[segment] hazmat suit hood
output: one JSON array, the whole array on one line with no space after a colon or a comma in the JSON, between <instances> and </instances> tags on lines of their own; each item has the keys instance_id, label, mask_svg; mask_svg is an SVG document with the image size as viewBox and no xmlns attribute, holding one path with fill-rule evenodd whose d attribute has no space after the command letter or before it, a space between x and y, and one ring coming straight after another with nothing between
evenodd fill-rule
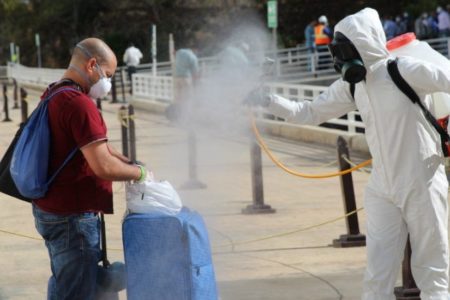
<instances>
[{"instance_id":1,"label":"hazmat suit hood","mask_svg":"<svg viewBox=\"0 0 450 300\"><path fill-rule=\"evenodd\" d=\"M357 13L346 17L335 25L335 32L340 32L343 34L353 43L361 57L368 72L370 67L379 61L389 57L389 53L386 47L386 39L384 31L377 11L371 8L365 8Z\"/></svg>"}]
</instances>

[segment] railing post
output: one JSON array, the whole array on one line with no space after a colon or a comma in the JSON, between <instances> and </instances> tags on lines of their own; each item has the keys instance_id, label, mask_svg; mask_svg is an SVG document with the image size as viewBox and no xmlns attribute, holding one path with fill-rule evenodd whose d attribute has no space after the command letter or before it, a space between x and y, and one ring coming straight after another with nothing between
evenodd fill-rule
<instances>
[{"instance_id":1,"label":"railing post","mask_svg":"<svg viewBox=\"0 0 450 300\"><path fill-rule=\"evenodd\" d=\"M281 73L281 67L280 56L279 58L275 52L275 71L276 77L279 77Z\"/></svg>"},{"instance_id":2,"label":"railing post","mask_svg":"<svg viewBox=\"0 0 450 300\"><path fill-rule=\"evenodd\" d=\"M97 108L101 113L102 111L102 100L99 98L96 99L96 104Z\"/></svg>"},{"instance_id":3,"label":"railing post","mask_svg":"<svg viewBox=\"0 0 450 300\"><path fill-rule=\"evenodd\" d=\"M3 88L4 104L4 108L5 117L3 121L4 122L10 122L12 121L9 117L8 97L7 94L7 85L5 84L3 84Z\"/></svg>"},{"instance_id":4,"label":"railing post","mask_svg":"<svg viewBox=\"0 0 450 300\"><path fill-rule=\"evenodd\" d=\"M447 38L447 57L450 57L450 38Z\"/></svg>"},{"instance_id":5,"label":"railing post","mask_svg":"<svg viewBox=\"0 0 450 300\"><path fill-rule=\"evenodd\" d=\"M402 279L403 285L400 287L396 287L394 292L397 300L420 300L420 291L417 287L411 271L411 250L410 239L408 235L408 237L404 254L404 258L402 266Z\"/></svg>"},{"instance_id":6,"label":"railing post","mask_svg":"<svg viewBox=\"0 0 450 300\"><path fill-rule=\"evenodd\" d=\"M133 76L135 73L136 75L136 68L135 70L130 76L130 93L132 97L134 93L133 81L134 83Z\"/></svg>"},{"instance_id":7,"label":"railing post","mask_svg":"<svg viewBox=\"0 0 450 300\"><path fill-rule=\"evenodd\" d=\"M355 133L356 131L355 120L356 120L355 116L355 112L354 111L347 113L348 128L348 132L351 133Z\"/></svg>"},{"instance_id":8,"label":"railing post","mask_svg":"<svg viewBox=\"0 0 450 300\"><path fill-rule=\"evenodd\" d=\"M112 99L111 103L115 103L119 102L117 100L117 95L116 78L117 77L116 74L118 73L115 73L111 81L112 85L111 93L112 97Z\"/></svg>"},{"instance_id":9,"label":"railing post","mask_svg":"<svg viewBox=\"0 0 450 300\"><path fill-rule=\"evenodd\" d=\"M188 180L181 187L181 189L203 189L207 187L207 185L198 180L197 175L197 140L196 135L193 129L189 129L188 134L187 147L188 145Z\"/></svg>"},{"instance_id":10,"label":"railing post","mask_svg":"<svg viewBox=\"0 0 450 300\"><path fill-rule=\"evenodd\" d=\"M6 70L6 77L8 78L12 77L11 76L12 71L11 73L11 67L9 63L7 63Z\"/></svg>"},{"instance_id":11,"label":"railing post","mask_svg":"<svg viewBox=\"0 0 450 300\"><path fill-rule=\"evenodd\" d=\"M333 239L333 247L351 247L366 246L365 235L360 234L357 214L356 212L346 217L347 234L342 235L337 239ZM344 202L345 213L347 214L356 210L356 204L354 191L352 177L352 173L340 176L341 190ZM351 168L350 164L343 158L345 157L349 160L349 152L347 143L343 137L339 136L337 141L339 166L341 171Z\"/></svg>"},{"instance_id":12,"label":"railing post","mask_svg":"<svg viewBox=\"0 0 450 300\"><path fill-rule=\"evenodd\" d=\"M16 79L14 77L13 79L13 87L14 85L13 96L14 104L13 109L17 109L19 108L18 103L18 84Z\"/></svg>"},{"instance_id":13,"label":"railing post","mask_svg":"<svg viewBox=\"0 0 450 300\"><path fill-rule=\"evenodd\" d=\"M251 164L252 187L252 191L253 203L242 209L242 214L251 214L270 213L274 213L277 211L275 209L271 208L271 206L264 203L263 183L262 166L262 159L261 150L259 145L256 139L252 138L250 146Z\"/></svg>"},{"instance_id":14,"label":"railing post","mask_svg":"<svg viewBox=\"0 0 450 300\"><path fill-rule=\"evenodd\" d=\"M27 95L28 95L25 89L24 88L20 88L21 107L21 124L23 124L27 121L28 117L28 106Z\"/></svg>"},{"instance_id":15,"label":"railing post","mask_svg":"<svg viewBox=\"0 0 450 300\"><path fill-rule=\"evenodd\" d=\"M125 70L123 67L121 70L121 75L120 79L121 81L122 95L123 99L122 100L123 103L126 103L126 98L125 81Z\"/></svg>"},{"instance_id":16,"label":"railing post","mask_svg":"<svg viewBox=\"0 0 450 300\"><path fill-rule=\"evenodd\" d=\"M121 129L122 149L122 154L127 157L128 157L129 152L128 141L128 122L127 109L125 106L121 106L119 110L119 120L121 124Z\"/></svg>"},{"instance_id":17,"label":"railing post","mask_svg":"<svg viewBox=\"0 0 450 300\"><path fill-rule=\"evenodd\" d=\"M316 72L316 59L317 51L315 48L314 51L310 54L311 64L311 72L314 73Z\"/></svg>"},{"instance_id":18,"label":"railing post","mask_svg":"<svg viewBox=\"0 0 450 300\"><path fill-rule=\"evenodd\" d=\"M135 116L134 109L133 105L129 105L128 108L128 120L129 138L130 156L129 158L133 161L135 161L137 157L136 152L136 142L135 123L135 119L134 121Z\"/></svg>"}]
</instances>

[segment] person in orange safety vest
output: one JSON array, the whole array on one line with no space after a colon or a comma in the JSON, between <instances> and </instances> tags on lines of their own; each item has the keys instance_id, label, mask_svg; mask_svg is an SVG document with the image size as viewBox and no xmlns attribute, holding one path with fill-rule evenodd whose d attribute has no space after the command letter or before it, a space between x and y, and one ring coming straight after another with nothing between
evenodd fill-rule
<instances>
[{"instance_id":1,"label":"person in orange safety vest","mask_svg":"<svg viewBox=\"0 0 450 300\"><path fill-rule=\"evenodd\" d=\"M326 16L322 15L323 16L320 16L318 20L320 22L314 27L315 37L315 44L318 45L329 45L327 44L331 43L332 35L331 29L328 26L328 21Z\"/></svg>"},{"instance_id":2,"label":"person in orange safety vest","mask_svg":"<svg viewBox=\"0 0 450 300\"><path fill-rule=\"evenodd\" d=\"M323 60L325 60L328 50L327 45L331 43L332 37L333 35L328 23L327 17L325 15L321 15L318 20L319 23L314 27L315 37L315 41L316 49L318 53L318 68L319 70L328 68L323 64L327 63Z\"/></svg>"}]
</instances>

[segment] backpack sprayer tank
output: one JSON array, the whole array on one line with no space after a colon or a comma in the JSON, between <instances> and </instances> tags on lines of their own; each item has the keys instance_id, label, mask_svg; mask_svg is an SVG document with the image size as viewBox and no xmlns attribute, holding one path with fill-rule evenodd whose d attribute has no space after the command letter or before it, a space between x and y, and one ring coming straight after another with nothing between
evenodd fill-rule
<instances>
[{"instance_id":1,"label":"backpack sprayer tank","mask_svg":"<svg viewBox=\"0 0 450 300\"><path fill-rule=\"evenodd\" d=\"M431 48L429 44L425 42L417 40L414 33L405 33L388 41L386 45L389 52L396 56L408 56L423 60L441 67L441 68L449 70L450 68L450 61L444 56L432 48ZM439 122L448 121L448 116L450 113L450 94L439 92L430 95L432 100L430 110Z\"/></svg>"}]
</instances>

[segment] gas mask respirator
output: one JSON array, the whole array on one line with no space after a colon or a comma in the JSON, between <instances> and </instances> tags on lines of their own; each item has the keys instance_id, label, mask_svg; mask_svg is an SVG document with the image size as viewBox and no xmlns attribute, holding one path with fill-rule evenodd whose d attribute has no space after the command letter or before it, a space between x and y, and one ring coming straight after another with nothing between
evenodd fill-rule
<instances>
[{"instance_id":1,"label":"gas mask respirator","mask_svg":"<svg viewBox=\"0 0 450 300\"><path fill-rule=\"evenodd\" d=\"M342 76L343 80L348 82L352 84L355 84L365 79L366 73L366 69L358 52L352 42L340 32L336 32L333 39L332 43L328 46L330 51L333 58L334 66L335 70Z\"/></svg>"}]
</instances>

